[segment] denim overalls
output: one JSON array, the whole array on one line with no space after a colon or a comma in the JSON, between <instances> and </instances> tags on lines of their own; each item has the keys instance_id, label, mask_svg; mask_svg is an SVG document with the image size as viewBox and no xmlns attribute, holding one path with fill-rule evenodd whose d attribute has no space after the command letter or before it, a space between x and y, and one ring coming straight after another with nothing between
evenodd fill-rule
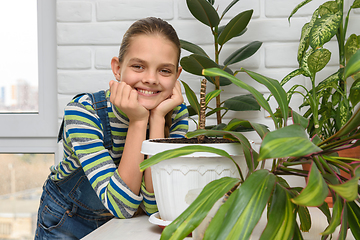
<instances>
[{"instance_id":1,"label":"denim overalls","mask_svg":"<svg viewBox=\"0 0 360 240\"><path fill-rule=\"evenodd\" d=\"M81 167L80 167L68 177L62 180L55 182L48 178L43 187L43 192L40 201L35 239L49 240L62 239L80 239L114 217L104 206L95 192ZM92 95L88 94L92 99L94 108L102 121L104 128L104 146L109 147L112 141L111 138L110 126L107 113L105 91L101 91ZM59 139L61 139L63 128L62 124L59 135Z\"/></svg>"}]
</instances>

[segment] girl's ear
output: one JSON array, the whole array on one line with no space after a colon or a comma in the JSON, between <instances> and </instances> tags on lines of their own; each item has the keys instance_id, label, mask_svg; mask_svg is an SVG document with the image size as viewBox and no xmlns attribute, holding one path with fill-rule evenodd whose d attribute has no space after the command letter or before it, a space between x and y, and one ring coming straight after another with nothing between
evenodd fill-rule
<instances>
[{"instance_id":1,"label":"girl's ear","mask_svg":"<svg viewBox=\"0 0 360 240\"><path fill-rule=\"evenodd\" d=\"M116 79L116 80L120 81L120 65L121 65L119 61L118 57L113 57L111 61L111 67L114 75Z\"/></svg>"},{"instance_id":2,"label":"girl's ear","mask_svg":"<svg viewBox=\"0 0 360 240\"><path fill-rule=\"evenodd\" d=\"M182 67L180 65L178 68L176 79L178 79L182 71Z\"/></svg>"}]
</instances>

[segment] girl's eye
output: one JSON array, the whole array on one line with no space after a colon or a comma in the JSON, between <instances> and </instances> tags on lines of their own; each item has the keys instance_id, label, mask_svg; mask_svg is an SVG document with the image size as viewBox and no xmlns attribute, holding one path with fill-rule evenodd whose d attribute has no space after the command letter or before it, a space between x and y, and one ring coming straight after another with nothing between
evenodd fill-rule
<instances>
[{"instance_id":1,"label":"girl's eye","mask_svg":"<svg viewBox=\"0 0 360 240\"><path fill-rule=\"evenodd\" d=\"M167 69L163 69L160 71L162 74L169 75L173 72L171 70Z\"/></svg>"},{"instance_id":2,"label":"girl's eye","mask_svg":"<svg viewBox=\"0 0 360 240\"><path fill-rule=\"evenodd\" d=\"M140 65L132 65L132 68L137 69L135 70L140 70L145 69Z\"/></svg>"}]
</instances>

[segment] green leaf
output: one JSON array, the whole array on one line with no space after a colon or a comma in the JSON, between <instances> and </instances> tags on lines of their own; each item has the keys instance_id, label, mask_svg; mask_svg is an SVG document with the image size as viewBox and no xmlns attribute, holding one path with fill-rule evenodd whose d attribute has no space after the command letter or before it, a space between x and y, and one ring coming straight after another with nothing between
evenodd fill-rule
<instances>
[{"instance_id":1,"label":"green leaf","mask_svg":"<svg viewBox=\"0 0 360 240\"><path fill-rule=\"evenodd\" d=\"M289 17L288 16L288 20L290 23L290 18L302 7L308 3L312 1L313 0L306 0L302 2L295 7L292 11Z\"/></svg>"},{"instance_id":2,"label":"green leaf","mask_svg":"<svg viewBox=\"0 0 360 240\"><path fill-rule=\"evenodd\" d=\"M348 62L352 55L356 53L356 51L360 49L360 36L358 36L355 34L351 34L349 38L347 40L345 46L345 54L346 62Z\"/></svg>"},{"instance_id":3,"label":"green leaf","mask_svg":"<svg viewBox=\"0 0 360 240\"><path fill-rule=\"evenodd\" d=\"M233 97L224 101L224 107L228 108L229 110L238 111L249 111L260 110L260 107L253 95L249 94L245 94L247 95L242 95Z\"/></svg>"},{"instance_id":4,"label":"green leaf","mask_svg":"<svg viewBox=\"0 0 360 240\"><path fill-rule=\"evenodd\" d=\"M340 230L338 238L338 240L346 240L346 238L348 230L348 222L347 205L344 205L344 206L341 219L341 223Z\"/></svg>"},{"instance_id":5,"label":"green leaf","mask_svg":"<svg viewBox=\"0 0 360 240\"><path fill-rule=\"evenodd\" d=\"M312 29L311 29L309 37L310 45L314 50L320 47L321 47L326 43L330 41L332 37L336 34L338 29L341 22L342 16L341 12L339 12L335 14L327 14L323 16L323 17L316 20Z\"/></svg>"},{"instance_id":6,"label":"green leaf","mask_svg":"<svg viewBox=\"0 0 360 240\"><path fill-rule=\"evenodd\" d=\"M207 94L206 93L205 102L206 107L210 101L214 98L216 98L219 94L220 96L220 94L222 90L216 90L212 91Z\"/></svg>"},{"instance_id":7,"label":"green leaf","mask_svg":"<svg viewBox=\"0 0 360 240\"><path fill-rule=\"evenodd\" d=\"M323 48L315 50L308 58L308 61L307 61L310 72L314 74L315 73L320 71L326 66L329 61L331 57L331 52L328 50Z\"/></svg>"},{"instance_id":8,"label":"green leaf","mask_svg":"<svg viewBox=\"0 0 360 240\"><path fill-rule=\"evenodd\" d=\"M181 48L182 48L192 53L204 56L209 58L209 57L203 49L199 46L184 40L180 40Z\"/></svg>"},{"instance_id":9,"label":"green leaf","mask_svg":"<svg viewBox=\"0 0 360 240\"><path fill-rule=\"evenodd\" d=\"M222 14L221 19L222 19L229 10L240 0L233 0L225 9Z\"/></svg>"},{"instance_id":10,"label":"green leaf","mask_svg":"<svg viewBox=\"0 0 360 240\"><path fill-rule=\"evenodd\" d=\"M308 59L309 57L314 51L311 47L304 55L300 64L301 68L302 72L303 70L303 75L308 77L311 76L311 73L309 69L308 63Z\"/></svg>"},{"instance_id":11,"label":"green leaf","mask_svg":"<svg viewBox=\"0 0 360 240\"><path fill-rule=\"evenodd\" d=\"M306 232L308 232L310 230L311 226L311 220L310 213L307 207L303 206L299 206L298 208L298 212L300 223L301 223L300 226L301 231Z\"/></svg>"},{"instance_id":12,"label":"green leaf","mask_svg":"<svg viewBox=\"0 0 360 240\"><path fill-rule=\"evenodd\" d=\"M203 71L203 75L208 76L220 76L228 78L230 80L236 85L247 90L252 94L253 94L255 98L258 102L260 106L262 106L265 110L269 112L273 119L273 120L277 122L277 121L271 109L269 104L262 95L261 93L251 86L245 83L239 79L234 76L223 71L220 69L213 68L209 69L204 69Z\"/></svg>"},{"instance_id":13,"label":"green leaf","mask_svg":"<svg viewBox=\"0 0 360 240\"><path fill-rule=\"evenodd\" d=\"M220 108L216 108L206 113L206 117L208 117L217 112L223 110L227 110L227 108L223 107L218 107Z\"/></svg>"},{"instance_id":14,"label":"green leaf","mask_svg":"<svg viewBox=\"0 0 360 240\"><path fill-rule=\"evenodd\" d=\"M303 74L303 70L301 69L297 69L293 71L286 76L281 80L280 85L283 86L290 80L294 77L295 77L299 75Z\"/></svg>"},{"instance_id":15,"label":"green leaf","mask_svg":"<svg viewBox=\"0 0 360 240\"><path fill-rule=\"evenodd\" d=\"M186 0L188 8L194 17L201 22L206 25L212 28L217 27L220 21L217 11L214 8L208 1L204 0Z\"/></svg>"},{"instance_id":16,"label":"green leaf","mask_svg":"<svg viewBox=\"0 0 360 240\"><path fill-rule=\"evenodd\" d=\"M249 128L251 128L251 125L249 121L248 120L244 120L235 118L231 120L223 130L228 131L232 131L237 128L237 127L242 126Z\"/></svg>"},{"instance_id":17,"label":"green leaf","mask_svg":"<svg viewBox=\"0 0 360 240\"><path fill-rule=\"evenodd\" d=\"M352 8L360 8L360 0L355 0L353 3Z\"/></svg>"},{"instance_id":18,"label":"green leaf","mask_svg":"<svg viewBox=\"0 0 360 240\"><path fill-rule=\"evenodd\" d=\"M229 208L228 213L222 223L222 227L220 228L216 238L212 238L217 240L246 239L248 240L255 226L259 220L272 192L275 185L275 176L264 169L256 171L250 175L240 187L238 192L236 192L235 199Z\"/></svg>"},{"instance_id":19,"label":"green leaf","mask_svg":"<svg viewBox=\"0 0 360 240\"><path fill-rule=\"evenodd\" d=\"M232 19L230 21L225 27L224 29L219 36L218 41L218 42L221 46L231 39L236 36L244 30L247 26L251 18L253 11L254 10L248 10L240 13Z\"/></svg>"},{"instance_id":20,"label":"green leaf","mask_svg":"<svg viewBox=\"0 0 360 240\"><path fill-rule=\"evenodd\" d=\"M204 234L204 236L203 240L211 240L216 239L217 235L221 229L221 227L226 215L228 214L229 209L235 201L236 197L235 197L238 193L239 189L236 189L230 196L226 201L225 204L222 204L219 209L216 213L214 217L211 221Z\"/></svg>"},{"instance_id":21,"label":"green leaf","mask_svg":"<svg viewBox=\"0 0 360 240\"><path fill-rule=\"evenodd\" d=\"M306 133L304 128L299 125L294 124L276 130L268 133L264 138L261 145L259 155L259 161L261 160L273 158L298 157L307 155L321 151L321 149L311 142L308 137Z\"/></svg>"},{"instance_id":22,"label":"green leaf","mask_svg":"<svg viewBox=\"0 0 360 240\"><path fill-rule=\"evenodd\" d=\"M174 158L191 154L197 152L207 152L212 153L232 159L234 161L230 155L225 151L220 149L215 148L206 146L194 145L191 145L187 146L174 149L164 151L156 154L147 159L140 164L140 170L143 171L147 168L151 166L164 160L170 159Z\"/></svg>"},{"instance_id":23,"label":"green leaf","mask_svg":"<svg viewBox=\"0 0 360 240\"><path fill-rule=\"evenodd\" d=\"M209 58L202 55L195 54L191 54L190 56L183 57L180 62L180 64L183 68L186 71L195 75L201 76L202 74L202 70L208 68L214 68L212 67L220 68L219 65Z\"/></svg>"},{"instance_id":24,"label":"green leaf","mask_svg":"<svg viewBox=\"0 0 360 240\"><path fill-rule=\"evenodd\" d=\"M328 194L328 189L326 183L316 165L316 164L313 163L311 167L310 173L308 178L308 182L306 186L300 193L297 197L291 199L294 204L305 206L318 206L322 205L324 201Z\"/></svg>"},{"instance_id":25,"label":"green leaf","mask_svg":"<svg viewBox=\"0 0 360 240\"><path fill-rule=\"evenodd\" d=\"M244 60L250 57L257 52L257 50L261 47L262 43L263 42L255 41L254 41L241 48L237 50L233 53L224 61L224 65L230 65Z\"/></svg>"},{"instance_id":26,"label":"green leaf","mask_svg":"<svg viewBox=\"0 0 360 240\"><path fill-rule=\"evenodd\" d=\"M219 199L239 182L239 180L235 178L225 177L220 179L213 181L206 185L199 195L189 207L178 217L169 225L163 230L162 234L160 239L183 239L197 227L206 216L216 201Z\"/></svg>"},{"instance_id":27,"label":"green leaf","mask_svg":"<svg viewBox=\"0 0 360 240\"><path fill-rule=\"evenodd\" d=\"M306 118L297 113L298 112L292 111L292 115L293 123L295 124L299 124L305 129L307 128L309 124L309 120Z\"/></svg>"},{"instance_id":28,"label":"green leaf","mask_svg":"<svg viewBox=\"0 0 360 240\"><path fill-rule=\"evenodd\" d=\"M345 68L345 79L350 76L360 71L360 50L358 50L350 59L347 64Z\"/></svg>"},{"instance_id":29,"label":"green leaf","mask_svg":"<svg viewBox=\"0 0 360 240\"><path fill-rule=\"evenodd\" d=\"M287 94L278 81L248 70L243 70L251 77L258 82L266 86L271 93L275 98L278 104L285 122L286 122L289 115L289 105L287 99ZM259 105L263 106L260 102Z\"/></svg>"},{"instance_id":30,"label":"green leaf","mask_svg":"<svg viewBox=\"0 0 360 240\"><path fill-rule=\"evenodd\" d=\"M187 98L191 106L196 113L197 114L199 115L200 111L200 105L195 94L191 88L183 81L181 81L184 87Z\"/></svg>"},{"instance_id":31,"label":"green leaf","mask_svg":"<svg viewBox=\"0 0 360 240\"><path fill-rule=\"evenodd\" d=\"M335 231L336 227L340 225L341 221L341 215L343 208L343 206L339 197L338 196L333 206L332 217L329 225L325 230L325 231L320 234L324 235L328 235L331 234Z\"/></svg>"},{"instance_id":32,"label":"green leaf","mask_svg":"<svg viewBox=\"0 0 360 240\"><path fill-rule=\"evenodd\" d=\"M290 200L290 195L280 185L276 184L274 193L273 193L268 216L268 222L259 240L272 240L279 239L283 240L292 239L294 232L294 228L296 223L295 214L294 215L295 208L294 204Z\"/></svg>"},{"instance_id":33,"label":"green leaf","mask_svg":"<svg viewBox=\"0 0 360 240\"><path fill-rule=\"evenodd\" d=\"M355 239L360 239L360 209L358 205L354 202L347 202L348 214L348 220L350 229Z\"/></svg>"},{"instance_id":34,"label":"green leaf","mask_svg":"<svg viewBox=\"0 0 360 240\"><path fill-rule=\"evenodd\" d=\"M220 77L219 81L219 85L222 86L226 86L232 84L232 82L226 78L222 77ZM234 75L233 71L228 67L227 66L224 70L224 66L220 65L220 69L222 69L226 72L232 75ZM215 85L215 79L211 77L206 77L207 80L211 83Z\"/></svg>"},{"instance_id":35,"label":"green leaf","mask_svg":"<svg viewBox=\"0 0 360 240\"><path fill-rule=\"evenodd\" d=\"M353 83L350 89L350 92L349 99L351 102L352 106L356 106L359 103L360 99L360 78L353 82Z\"/></svg>"},{"instance_id":36,"label":"green leaf","mask_svg":"<svg viewBox=\"0 0 360 240\"><path fill-rule=\"evenodd\" d=\"M200 129L195 131L186 133L186 137L191 138L196 137L200 135L211 136L223 136L227 138L234 138L239 142L241 143L241 146L243 150L247 164L250 173L251 172L257 167L258 163L257 158L258 160L258 155L256 151L252 148L248 139L242 134L238 132L231 131L217 130L204 130Z\"/></svg>"},{"instance_id":37,"label":"green leaf","mask_svg":"<svg viewBox=\"0 0 360 240\"><path fill-rule=\"evenodd\" d=\"M344 183L336 185L333 185L329 184L329 187L335 191L337 193L343 198L348 201L353 201L357 198L358 194L358 183L359 177L354 177Z\"/></svg>"}]
</instances>

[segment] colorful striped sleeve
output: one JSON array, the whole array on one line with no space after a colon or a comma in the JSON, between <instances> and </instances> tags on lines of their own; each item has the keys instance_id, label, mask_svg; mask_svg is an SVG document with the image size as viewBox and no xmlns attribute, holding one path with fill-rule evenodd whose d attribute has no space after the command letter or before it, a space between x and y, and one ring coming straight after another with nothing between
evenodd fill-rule
<instances>
[{"instance_id":1,"label":"colorful striped sleeve","mask_svg":"<svg viewBox=\"0 0 360 240\"><path fill-rule=\"evenodd\" d=\"M137 210L144 197L133 193L121 178L118 173L117 168L107 149L103 147L103 128L100 119L95 113L88 96L85 95L72 101L65 109L65 123L64 127L66 139L67 151L73 152L63 161L69 160L72 157L72 161L80 163L94 190L106 208L115 216L119 218L131 218Z\"/></svg>"},{"instance_id":2,"label":"colorful striped sleeve","mask_svg":"<svg viewBox=\"0 0 360 240\"><path fill-rule=\"evenodd\" d=\"M184 138L186 133L188 132L188 120L189 114L186 106L184 103L174 108L172 118L172 124L170 127L170 137L173 138Z\"/></svg>"}]
</instances>

